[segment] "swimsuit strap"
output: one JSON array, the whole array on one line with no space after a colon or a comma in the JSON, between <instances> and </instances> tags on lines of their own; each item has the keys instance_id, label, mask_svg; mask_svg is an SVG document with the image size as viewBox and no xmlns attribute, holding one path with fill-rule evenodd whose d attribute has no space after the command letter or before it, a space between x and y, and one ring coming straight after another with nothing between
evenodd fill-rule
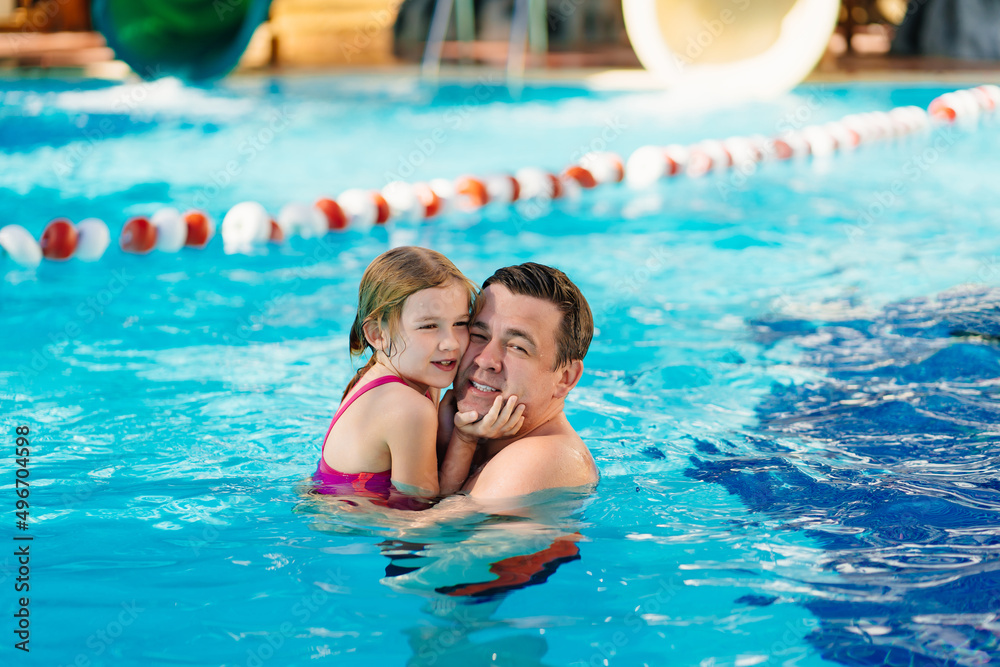
<instances>
[{"instance_id":1,"label":"swimsuit strap","mask_svg":"<svg viewBox=\"0 0 1000 667\"><path fill-rule=\"evenodd\" d=\"M340 417L353 402L365 393L370 390L383 385L391 383L396 383L407 384L400 378L393 375L388 375L376 379L364 385L340 407L332 419L325 436L321 448L321 460L322 458L322 453L325 448L325 443L334 425Z\"/></svg>"},{"instance_id":2,"label":"swimsuit strap","mask_svg":"<svg viewBox=\"0 0 1000 667\"><path fill-rule=\"evenodd\" d=\"M323 456L325 451L325 445L331 431L335 424L342 415L353 402L365 393L373 389L386 384L395 383L399 383L409 386L406 382L399 377L392 375L388 375L373 380L364 385L349 399L341 406L332 419L322 442L321 449L321 453L319 467L321 471L325 466L329 472L335 472L327 465ZM433 402L429 387L424 396ZM385 471L387 475L389 471Z\"/></svg>"}]
</instances>

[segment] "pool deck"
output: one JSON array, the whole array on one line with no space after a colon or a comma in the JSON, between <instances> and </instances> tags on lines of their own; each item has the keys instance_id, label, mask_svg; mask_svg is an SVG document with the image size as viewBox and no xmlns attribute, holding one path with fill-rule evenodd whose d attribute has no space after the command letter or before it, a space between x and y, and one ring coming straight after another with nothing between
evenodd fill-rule
<instances>
[{"instance_id":1,"label":"pool deck","mask_svg":"<svg viewBox=\"0 0 1000 667\"><path fill-rule=\"evenodd\" d=\"M123 80L133 76L126 64L116 60L98 33L75 32L71 33L21 34L14 40L0 40L0 69L8 75L35 77L90 77ZM1000 83L1000 61L962 61L932 57L893 57L881 54L848 54L838 55L828 52L805 81L811 83L882 82L930 82L964 84ZM583 82L598 89L617 90L648 90L663 87L658 78L638 66L597 66L601 59L593 54L549 54L546 67L527 68L523 79L532 82ZM418 77L421 71L418 64L406 62L361 66L290 67L286 66L241 67L236 72L236 76L285 75L330 75L364 76L373 78ZM443 79L476 81L491 74L505 75L502 67L487 64L443 65L439 76ZM636 61L631 54L615 53L614 57L604 58L604 63L627 64Z\"/></svg>"}]
</instances>

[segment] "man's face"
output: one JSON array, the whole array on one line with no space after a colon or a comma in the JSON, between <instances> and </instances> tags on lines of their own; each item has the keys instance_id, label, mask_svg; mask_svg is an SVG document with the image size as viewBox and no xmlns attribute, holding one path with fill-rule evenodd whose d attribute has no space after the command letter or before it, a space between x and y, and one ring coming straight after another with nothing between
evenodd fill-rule
<instances>
[{"instance_id":1,"label":"man's face","mask_svg":"<svg viewBox=\"0 0 1000 667\"><path fill-rule=\"evenodd\" d=\"M562 320L562 314L554 304L534 297L513 294L505 287L495 284L483 290L484 307L470 326L470 342L460 364L455 387L458 409L464 411L475 410L481 417L488 412L496 397L514 395L525 405L523 433L529 431L546 417L557 398L560 370L553 370L557 354L556 336Z\"/></svg>"}]
</instances>

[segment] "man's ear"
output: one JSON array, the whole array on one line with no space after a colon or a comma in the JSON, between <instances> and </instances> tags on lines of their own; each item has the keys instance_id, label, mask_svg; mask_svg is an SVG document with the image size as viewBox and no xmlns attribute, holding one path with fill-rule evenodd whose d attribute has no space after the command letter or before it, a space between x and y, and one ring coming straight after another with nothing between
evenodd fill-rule
<instances>
[{"instance_id":1,"label":"man's ear","mask_svg":"<svg viewBox=\"0 0 1000 667\"><path fill-rule=\"evenodd\" d=\"M555 398L563 398L574 388L581 378L583 373L584 367L582 360L573 360L559 369L559 377L556 384L554 395Z\"/></svg>"},{"instance_id":2,"label":"man's ear","mask_svg":"<svg viewBox=\"0 0 1000 667\"><path fill-rule=\"evenodd\" d=\"M363 331L366 341L376 350L385 352L384 348L387 342L387 338L383 329L377 321L369 320L363 323Z\"/></svg>"}]
</instances>

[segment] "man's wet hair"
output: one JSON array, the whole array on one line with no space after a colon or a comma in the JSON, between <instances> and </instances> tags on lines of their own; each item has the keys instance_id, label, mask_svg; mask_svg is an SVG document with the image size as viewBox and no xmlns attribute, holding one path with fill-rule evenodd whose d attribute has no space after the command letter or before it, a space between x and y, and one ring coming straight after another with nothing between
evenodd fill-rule
<instances>
[{"instance_id":1,"label":"man's wet hair","mask_svg":"<svg viewBox=\"0 0 1000 667\"><path fill-rule=\"evenodd\" d=\"M492 284L502 285L514 294L538 298L554 304L563 315L560 329L557 335L557 357L554 368L558 368L574 360L583 360L592 341L594 328L592 312L587 301L577 286L559 269L532 262L500 268L482 284L483 291ZM475 310L477 314L482 306L482 293L480 291Z\"/></svg>"}]
</instances>

